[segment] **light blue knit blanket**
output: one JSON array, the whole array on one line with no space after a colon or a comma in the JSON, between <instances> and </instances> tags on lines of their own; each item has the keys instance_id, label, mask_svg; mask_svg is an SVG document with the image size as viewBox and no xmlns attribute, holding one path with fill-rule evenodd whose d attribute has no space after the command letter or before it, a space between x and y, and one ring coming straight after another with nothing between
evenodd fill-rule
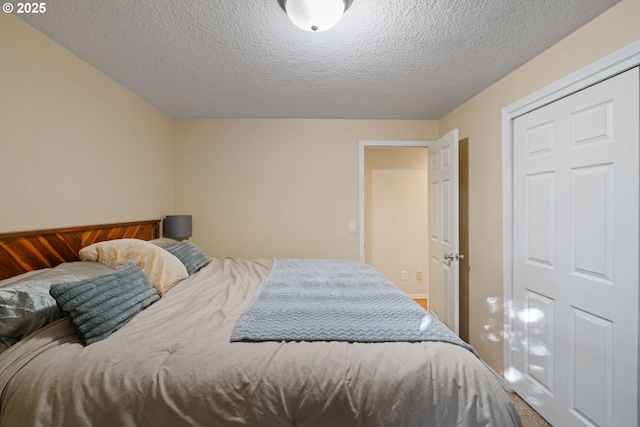
<instances>
[{"instance_id":1,"label":"light blue knit blanket","mask_svg":"<svg viewBox=\"0 0 640 427\"><path fill-rule=\"evenodd\" d=\"M364 263L347 260L317 259L289 259L277 258L260 292L238 320L231 336L231 342L244 341L336 341L359 342L409 342L432 341L448 342L466 348L477 356L474 349L454 334L442 323L421 307L374 268Z\"/></svg>"}]
</instances>

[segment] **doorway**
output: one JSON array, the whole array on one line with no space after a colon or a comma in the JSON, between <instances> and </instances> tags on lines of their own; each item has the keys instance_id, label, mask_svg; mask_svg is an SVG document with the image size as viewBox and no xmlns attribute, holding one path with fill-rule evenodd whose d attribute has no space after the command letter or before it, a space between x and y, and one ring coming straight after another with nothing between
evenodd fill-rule
<instances>
[{"instance_id":1,"label":"doorway","mask_svg":"<svg viewBox=\"0 0 640 427\"><path fill-rule=\"evenodd\" d=\"M376 147L365 147L364 156L364 211L365 215L364 228L364 261L373 266L406 293L415 299L426 300L428 291L427 284L429 262L428 243L428 153L426 147Z\"/></svg>"},{"instance_id":2,"label":"doorway","mask_svg":"<svg viewBox=\"0 0 640 427\"><path fill-rule=\"evenodd\" d=\"M359 260L365 262L365 231L367 227L365 217L365 149L369 147L428 147L428 208L425 215L428 219L427 251L429 263L428 267L428 278L422 270L422 280L426 280L427 296L433 300L429 302L429 311L438 318L438 313L444 313L443 321L456 334L460 334L460 267L464 268L463 277L468 279L469 264L460 250L460 241L466 242L467 237L466 217L463 213L462 225L459 216L459 202L460 174L463 178L463 208L466 213L467 166L460 172L459 167L459 141L457 129L453 129L435 141L359 141ZM462 316L463 322L468 323L468 309ZM401 270L401 278L405 275L409 277L409 270ZM468 301L468 290L461 296ZM460 227L465 235L460 236Z\"/></svg>"}]
</instances>

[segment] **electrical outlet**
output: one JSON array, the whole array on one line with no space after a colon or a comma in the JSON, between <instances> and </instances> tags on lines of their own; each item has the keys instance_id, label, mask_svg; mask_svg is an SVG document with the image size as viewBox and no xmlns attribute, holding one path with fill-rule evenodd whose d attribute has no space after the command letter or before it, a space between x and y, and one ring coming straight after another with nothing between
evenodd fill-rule
<instances>
[{"instance_id":1,"label":"electrical outlet","mask_svg":"<svg viewBox=\"0 0 640 427\"><path fill-rule=\"evenodd\" d=\"M408 271L404 270L401 273L402 280L408 280Z\"/></svg>"}]
</instances>

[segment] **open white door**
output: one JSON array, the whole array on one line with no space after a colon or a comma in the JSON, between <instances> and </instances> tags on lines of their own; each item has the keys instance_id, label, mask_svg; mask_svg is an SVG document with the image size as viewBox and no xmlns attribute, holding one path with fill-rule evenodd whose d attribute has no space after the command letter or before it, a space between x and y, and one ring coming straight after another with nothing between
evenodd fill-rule
<instances>
[{"instance_id":1,"label":"open white door","mask_svg":"<svg viewBox=\"0 0 640 427\"><path fill-rule=\"evenodd\" d=\"M446 324L454 333L459 334L459 260L462 256L459 252L459 179L458 150L458 130L454 129L442 137L435 143L429 146L429 255L431 261L429 267L429 311Z\"/></svg>"}]
</instances>

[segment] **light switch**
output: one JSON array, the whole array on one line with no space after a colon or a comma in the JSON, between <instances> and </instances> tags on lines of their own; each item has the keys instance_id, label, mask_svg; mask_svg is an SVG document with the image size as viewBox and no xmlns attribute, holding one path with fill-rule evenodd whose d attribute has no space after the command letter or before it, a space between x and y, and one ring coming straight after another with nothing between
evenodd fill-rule
<instances>
[{"instance_id":1,"label":"light switch","mask_svg":"<svg viewBox=\"0 0 640 427\"><path fill-rule=\"evenodd\" d=\"M356 232L356 227L357 223L356 220L352 220L354 219L350 220L349 219L349 223L348 228L349 232Z\"/></svg>"}]
</instances>

